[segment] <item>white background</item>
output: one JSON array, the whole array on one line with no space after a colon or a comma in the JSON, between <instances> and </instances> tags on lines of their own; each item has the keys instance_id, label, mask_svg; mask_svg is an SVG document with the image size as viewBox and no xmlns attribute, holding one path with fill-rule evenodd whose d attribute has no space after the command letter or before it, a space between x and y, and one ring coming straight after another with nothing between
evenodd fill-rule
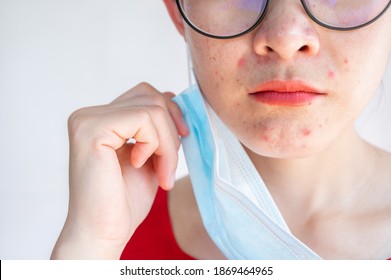
<instances>
[{"instance_id":1,"label":"white background","mask_svg":"<svg viewBox=\"0 0 391 280\"><path fill-rule=\"evenodd\" d=\"M141 81L148 81L161 91L170 90L177 93L188 86L185 43L177 33L166 12L162 0L0 0L0 259L48 259L66 215L68 192L68 165L67 118L72 111L81 107L107 103ZM391 101L389 92L368 114L376 120L363 121L362 128L363 134L374 143L391 150L391 128L385 121L391 119ZM187 171L182 158L177 175L182 177Z\"/></svg>"}]
</instances>

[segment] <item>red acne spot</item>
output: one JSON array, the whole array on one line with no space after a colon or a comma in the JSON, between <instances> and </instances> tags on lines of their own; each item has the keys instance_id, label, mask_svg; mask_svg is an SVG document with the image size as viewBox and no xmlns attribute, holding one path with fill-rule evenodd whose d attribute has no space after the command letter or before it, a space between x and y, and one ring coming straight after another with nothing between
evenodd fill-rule
<instances>
[{"instance_id":1,"label":"red acne spot","mask_svg":"<svg viewBox=\"0 0 391 280\"><path fill-rule=\"evenodd\" d=\"M328 77L331 79L335 77L335 73L334 72L330 70L329 72L328 70Z\"/></svg>"},{"instance_id":2,"label":"red acne spot","mask_svg":"<svg viewBox=\"0 0 391 280\"><path fill-rule=\"evenodd\" d=\"M237 67L239 68L243 68L246 64L246 60L244 58L240 58L237 63Z\"/></svg>"},{"instance_id":3,"label":"red acne spot","mask_svg":"<svg viewBox=\"0 0 391 280\"><path fill-rule=\"evenodd\" d=\"M263 141L268 142L269 142L270 139L269 138L267 135L263 135L261 138Z\"/></svg>"},{"instance_id":4,"label":"red acne spot","mask_svg":"<svg viewBox=\"0 0 391 280\"><path fill-rule=\"evenodd\" d=\"M349 62L347 58L344 59L344 64L348 64Z\"/></svg>"},{"instance_id":5,"label":"red acne spot","mask_svg":"<svg viewBox=\"0 0 391 280\"><path fill-rule=\"evenodd\" d=\"M304 136L309 136L311 133L312 132L308 129L302 129L302 132Z\"/></svg>"}]
</instances>

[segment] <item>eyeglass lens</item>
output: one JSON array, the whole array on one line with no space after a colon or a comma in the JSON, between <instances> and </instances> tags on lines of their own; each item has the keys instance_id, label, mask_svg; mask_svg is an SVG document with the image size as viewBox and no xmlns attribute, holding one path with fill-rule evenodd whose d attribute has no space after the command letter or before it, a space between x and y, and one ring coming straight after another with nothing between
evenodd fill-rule
<instances>
[{"instance_id":1,"label":"eyeglass lens","mask_svg":"<svg viewBox=\"0 0 391 280\"><path fill-rule=\"evenodd\" d=\"M305 2L310 13L321 22L327 25L339 28L343 28L347 29L362 25L373 20L375 18L386 8L390 1L388 0L306 0Z\"/></svg>"},{"instance_id":2,"label":"eyeglass lens","mask_svg":"<svg viewBox=\"0 0 391 280\"><path fill-rule=\"evenodd\" d=\"M209 34L220 36L230 36L244 32L257 22L264 10L267 0L181 0L182 10L189 21L197 28Z\"/></svg>"},{"instance_id":3,"label":"eyeglass lens","mask_svg":"<svg viewBox=\"0 0 391 280\"><path fill-rule=\"evenodd\" d=\"M268 4L268 0L180 0L180 5L183 13L191 25L198 30L211 35L222 37L234 36L241 33L245 32L252 27L261 19ZM349 29L366 24L374 19L382 13L390 4L391 0L303 0L302 2L307 12L319 23L327 27L339 29Z\"/></svg>"}]
</instances>

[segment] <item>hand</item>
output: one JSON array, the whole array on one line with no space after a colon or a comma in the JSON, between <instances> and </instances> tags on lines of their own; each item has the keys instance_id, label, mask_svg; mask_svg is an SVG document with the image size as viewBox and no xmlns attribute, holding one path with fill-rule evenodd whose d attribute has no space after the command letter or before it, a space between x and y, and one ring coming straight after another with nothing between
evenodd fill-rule
<instances>
[{"instance_id":1,"label":"hand","mask_svg":"<svg viewBox=\"0 0 391 280\"><path fill-rule=\"evenodd\" d=\"M175 95L171 93L162 94L146 83L142 83L122 95L108 105L85 108L78 110L71 115L68 122L70 146L70 195L68 215L63 230L52 254L52 258L118 258L129 239L137 227L145 218L151 207L159 185L166 190L173 188L180 144L179 136L184 136L188 134L180 109L171 99Z\"/></svg>"}]
</instances>

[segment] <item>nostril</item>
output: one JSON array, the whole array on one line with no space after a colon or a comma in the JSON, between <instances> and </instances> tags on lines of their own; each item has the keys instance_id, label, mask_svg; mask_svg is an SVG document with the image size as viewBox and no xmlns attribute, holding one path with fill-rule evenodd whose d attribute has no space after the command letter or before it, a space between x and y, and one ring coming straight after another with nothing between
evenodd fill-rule
<instances>
[{"instance_id":1,"label":"nostril","mask_svg":"<svg viewBox=\"0 0 391 280\"><path fill-rule=\"evenodd\" d=\"M319 41L316 35L307 36L299 32L294 31L296 32L292 32L285 34L274 33L270 34L266 34L263 32L258 32L253 42L253 47L256 54L262 56L272 55L276 55L283 59L292 59L295 55L306 56L312 56L316 54L319 50Z\"/></svg>"},{"instance_id":2,"label":"nostril","mask_svg":"<svg viewBox=\"0 0 391 280\"><path fill-rule=\"evenodd\" d=\"M303 46L299 49L299 51L306 52L307 52L309 48L308 47L307 45Z\"/></svg>"}]
</instances>

